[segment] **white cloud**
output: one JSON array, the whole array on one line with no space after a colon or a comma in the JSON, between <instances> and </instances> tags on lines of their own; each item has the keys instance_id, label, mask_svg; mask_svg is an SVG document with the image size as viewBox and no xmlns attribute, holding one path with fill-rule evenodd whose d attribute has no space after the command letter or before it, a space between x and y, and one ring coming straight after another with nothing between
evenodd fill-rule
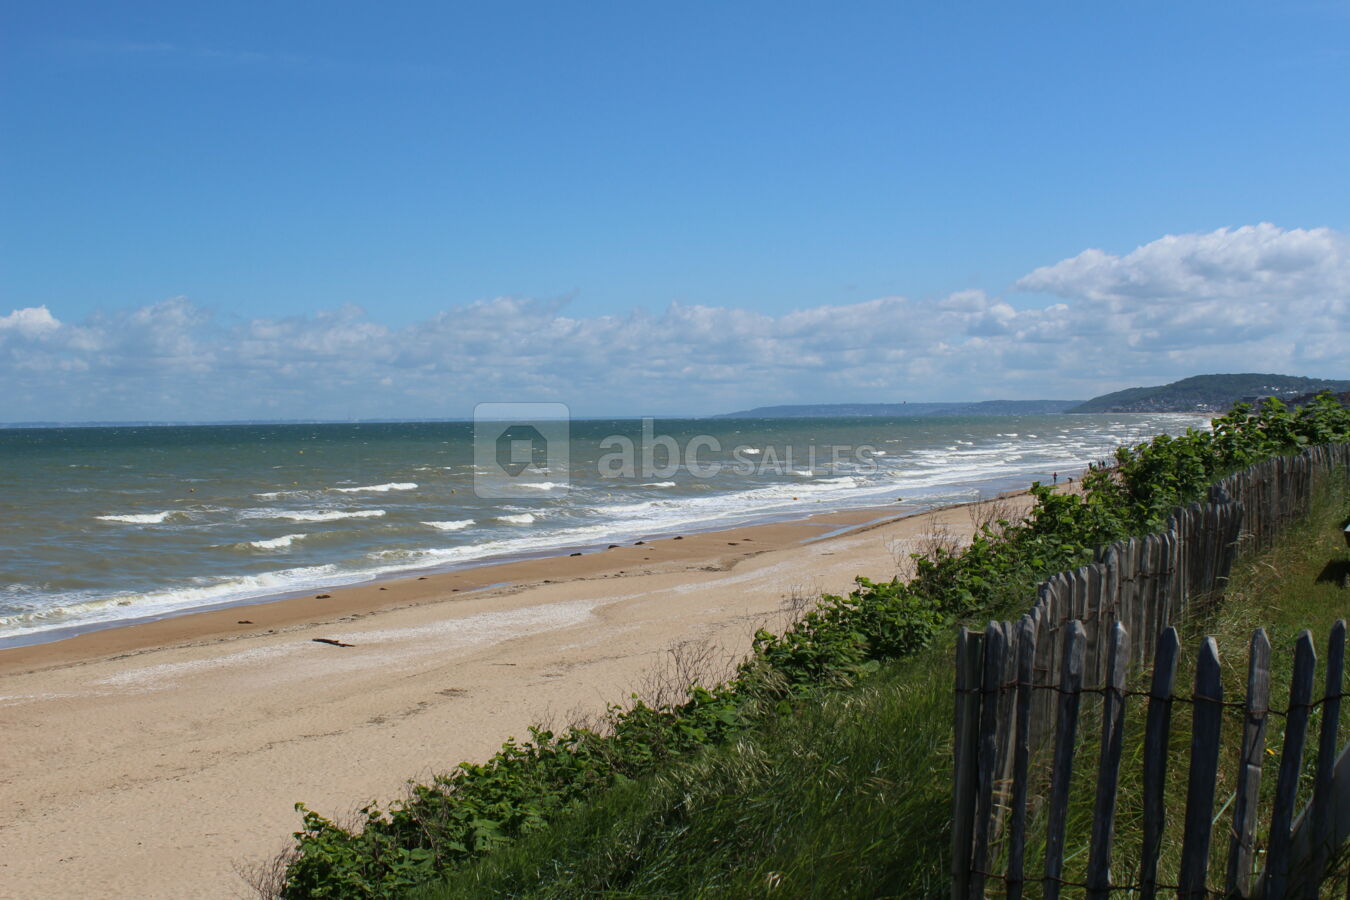
<instances>
[{"instance_id":1,"label":"white cloud","mask_svg":"<svg viewBox=\"0 0 1350 900\"><path fill-rule=\"evenodd\" d=\"M39 337L59 329L61 323L54 318L46 306L40 306L14 310L8 315L0 317L0 332L12 332L28 337Z\"/></svg>"},{"instance_id":2,"label":"white cloud","mask_svg":"<svg viewBox=\"0 0 1350 900\"><path fill-rule=\"evenodd\" d=\"M1093 249L1028 274L1013 286L1017 290L1053 293L1072 301L1055 319L1074 338L1100 337L1140 360L1155 360L1160 375L1181 372L1258 370L1350 376L1350 356L1345 338L1350 316L1350 236L1327 228L1285 230L1265 223L1201 234L1168 235L1120 257Z\"/></svg>"},{"instance_id":3,"label":"white cloud","mask_svg":"<svg viewBox=\"0 0 1350 900\"><path fill-rule=\"evenodd\" d=\"M1107 303L1128 303L1132 301L1190 303L1206 300L1249 302L1278 302L1321 296L1350 296L1350 238L1328 228L1283 230L1268 223L1200 234L1169 235L1145 245L1120 258L1094 248L1050 266L1039 268L1017 282L1016 289L1054 293L1063 297Z\"/></svg>"},{"instance_id":4,"label":"white cloud","mask_svg":"<svg viewBox=\"0 0 1350 900\"><path fill-rule=\"evenodd\" d=\"M1336 377L1350 374L1350 239L1330 229L1289 230L1262 225L1161 238L1121 257L1094 249L1028 274L1013 289L1057 294L1064 302L1021 307L972 289L928 302L893 296L773 315L742 309L672 303L663 313L570 317L564 303L503 297L450 307L408 328L390 329L353 305L309 315L228 323L183 297L67 324L42 306L16 310L0 320L0 419L328 418L466 415L477 400L563 400L579 414L713 412L768 403L1010 397L1085 397L1111 389L1213 371L1271 371Z\"/></svg>"}]
</instances>

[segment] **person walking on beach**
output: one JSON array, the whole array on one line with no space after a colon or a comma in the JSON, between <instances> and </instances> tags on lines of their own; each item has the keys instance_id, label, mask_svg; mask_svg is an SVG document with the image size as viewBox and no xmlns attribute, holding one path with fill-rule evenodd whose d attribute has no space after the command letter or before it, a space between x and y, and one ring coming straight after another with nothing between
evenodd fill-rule
<instances>
[{"instance_id":1,"label":"person walking on beach","mask_svg":"<svg viewBox=\"0 0 1350 900\"><path fill-rule=\"evenodd\" d=\"M1058 477L1058 473L1053 471L1052 475L1053 479L1053 483L1057 485Z\"/></svg>"}]
</instances>

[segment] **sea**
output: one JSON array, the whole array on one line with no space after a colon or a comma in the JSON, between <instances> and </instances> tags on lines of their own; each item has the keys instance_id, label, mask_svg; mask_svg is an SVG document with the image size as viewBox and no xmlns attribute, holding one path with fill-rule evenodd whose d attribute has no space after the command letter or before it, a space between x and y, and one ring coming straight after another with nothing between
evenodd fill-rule
<instances>
[{"instance_id":1,"label":"sea","mask_svg":"<svg viewBox=\"0 0 1350 900\"><path fill-rule=\"evenodd\" d=\"M564 453L545 457L516 454L497 426L460 422L0 428L0 647L59 639L83 631L416 573L445 570L834 511L902 504L915 509L974 499L1074 475L1092 462L1110 458L1115 447L1208 425L1204 417L1173 414L996 417L590 420L547 423L544 432L564 426ZM528 466L518 485L510 475L512 460Z\"/></svg>"}]
</instances>

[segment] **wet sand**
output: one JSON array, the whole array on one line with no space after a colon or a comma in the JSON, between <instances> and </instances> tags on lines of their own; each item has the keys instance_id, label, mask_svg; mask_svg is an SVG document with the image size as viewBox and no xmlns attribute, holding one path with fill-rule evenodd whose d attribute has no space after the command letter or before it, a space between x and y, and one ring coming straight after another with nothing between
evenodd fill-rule
<instances>
[{"instance_id":1,"label":"wet sand","mask_svg":"<svg viewBox=\"0 0 1350 900\"><path fill-rule=\"evenodd\" d=\"M328 590L312 596L206 612L88 633L53 643L0 650L0 721L7 748L0 760L0 796L8 813L0 829L0 897L221 898L253 896L235 870L267 859L285 847L299 822L295 801L340 818L368 803L397 798L405 785L466 760L485 760L508 736L523 736L532 722L562 724L625 699L669 660L671 647L695 641L715 666L728 667L747 652L757 627L781 628L808 597L848 591L855 576L892 577L931 532L968 536L974 519L967 504L908 516L903 508L861 510L633 544L581 555L543 558ZM1011 501L1024 510L1030 499L1020 494Z\"/></svg>"}]
</instances>

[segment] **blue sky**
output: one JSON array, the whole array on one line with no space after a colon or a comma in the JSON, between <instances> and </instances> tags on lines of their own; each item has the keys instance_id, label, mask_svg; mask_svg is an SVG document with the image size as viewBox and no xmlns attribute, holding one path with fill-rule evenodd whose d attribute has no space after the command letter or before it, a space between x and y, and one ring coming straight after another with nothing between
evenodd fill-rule
<instances>
[{"instance_id":1,"label":"blue sky","mask_svg":"<svg viewBox=\"0 0 1350 900\"><path fill-rule=\"evenodd\" d=\"M8 5L2 21L0 335L0 419L464 415L476 400L563 400L584 414L710 412L763 402L1073 396L1219 369L1350 377L1350 357L1335 347L1350 285L1350 4L567 3L563 4L55 3ZM1056 330L1082 347L1038 361ZM1077 280L1030 274L1075 259ZM1096 248L1108 255L1087 275L1080 254ZM882 328L856 324L868 315L889 316ZM1093 343L1086 320L1110 322Z\"/></svg>"}]
</instances>

